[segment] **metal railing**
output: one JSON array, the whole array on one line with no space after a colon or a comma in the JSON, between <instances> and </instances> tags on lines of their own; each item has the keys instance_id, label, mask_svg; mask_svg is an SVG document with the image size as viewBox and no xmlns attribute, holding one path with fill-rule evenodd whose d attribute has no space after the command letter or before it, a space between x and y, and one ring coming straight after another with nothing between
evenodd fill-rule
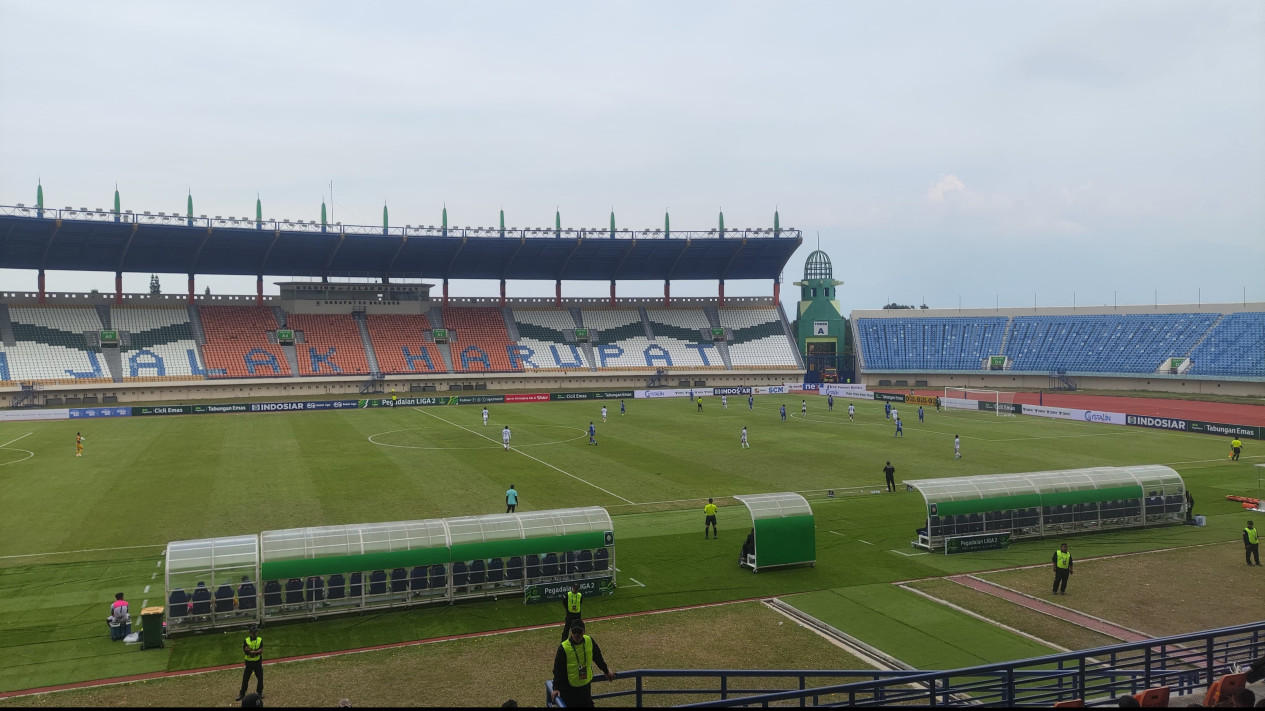
<instances>
[{"instance_id":1,"label":"metal railing","mask_svg":"<svg viewBox=\"0 0 1265 711\"><path fill-rule=\"evenodd\" d=\"M1050 706L1058 702L1082 698L1087 706L1116 704L1115 698L1166 685L1172 695L1202 693L1217 676L1228 672L1231 661L1244 664L1265 654L1265 621L1250 624L1028 659L945 671L809 670L672 670L650 669L621 671L613 684L620 688L592 695L595 700L630 697L639 708L652 698L661 703L673 695L682 706L700 707L771 706L884 706L898 704L941 706ZM704 680L686 689L652 685L652 680L670 678ZM847 682L821 685L822 679L859 679ZM546 682L546 698L552 694L552 680ZM771 688L772 680L781 680L780 688Z\"/></svg>"},{"instance_id":2,"label":"metal railing","mask_svg":"<svg viewBox=\"0 0 1265 711\"><path fill-rule=\"evenodd\" d=\"M475 238L494 239L658 239L669 240L762 238L767 239L801 239L801 230L788 228L727 228L722 234L718 229L667 231L655 228L638 229L580 228L543 228L455 227L411 225L385 227L284 219L280 220L200 215L196 217L174 213L155 213L66 207L55 208L20 205L0 205L0 215L52 220L67 220L214 229L228 229L312 233L448 238L459 239Z\"/></svg>"}]
</instances>

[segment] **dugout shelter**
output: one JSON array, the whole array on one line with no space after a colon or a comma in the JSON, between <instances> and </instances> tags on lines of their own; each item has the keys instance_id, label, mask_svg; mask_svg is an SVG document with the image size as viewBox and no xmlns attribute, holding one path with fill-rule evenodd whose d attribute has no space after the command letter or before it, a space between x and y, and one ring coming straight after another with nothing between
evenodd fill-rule
<instances>
[{"instance_id":1,"label":"dugout shelter","mask_svg":"<svg viewBox=\"0 0 1265 711\"><path fill-rule=\"evenodd\" d=\"M257 535L173 542L167 548L166 596L170 634L293 618L307 618L365 610L509 595L522 596L527 589L602 578L604 591L614 590L615 564L612 520L601 506L531 512L264 531Z\"/></svg>"},{"instance_id":2,"label":"dugout shelter","mask_svg":"<svg viewBox=\"0 0 1265 711\"><path fill-rule=\"evenodd\" d=\"M815 567L815 522L811 507L801 495L790 492L738 495L733 497L745 505L752 517L755 539L755 550L743 558L740 564L751 569L754 574L765 568L807 564Z\"/></svg>"},{"instance_id":3,"label":"dugout shelter","mask_svg":"<svg viewBox=\"0 0 1265 711\"><path fill-rule=\"evenodd\" d=\"M949 538L979 534L1009 532L1012 539L1044 537L1076 533L1179 524L1185 521L1185 485L1177 471L1162 465L1141 465L914 480L904 482L924 497L926 517L913 546L930 550L941 548Z\"/></svg>"}]
</instances>

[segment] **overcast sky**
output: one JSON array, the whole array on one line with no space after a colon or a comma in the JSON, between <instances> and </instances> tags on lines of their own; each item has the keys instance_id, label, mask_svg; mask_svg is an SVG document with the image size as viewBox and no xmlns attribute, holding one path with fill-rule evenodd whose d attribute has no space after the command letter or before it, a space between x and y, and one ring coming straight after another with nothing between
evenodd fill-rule
<instances>
[{"instance_id":1,"label":"overcast sky","mask_svg":"<svg viewBox=\"0 0 1265 711\"><path fill-rule=\"evenodd\" d=\"M566 227L605 225L612 207L621 228L660 226L667 209L674 229L711 228L723 207L727 227L770 227L776 206L783 226L804 229L805 242L785 269L784 300L797 300L802 264L817 243L832 257L843 310L878 307L890 301L944 307L1079 305L1265 301L1265 2L679 2L292 2L0 2L0 204L34 203L36 182L42 179L48 206L108 207L117 180L126 210L182 211L191 189L197 214L251 216L258 193L267 218L316 219L332 180L334 220L379 225L385 200L394 224L436 224L446 202L451 225L492 226L503 207L509 226L550 226L557 207ZM49 290L113 290L113 274L48 274ZM200 277L215 293L254 293L253 279ZM34 272L0 271L0 289L35 289ZM453 282L453 295L495 295L494 282ZM620 295L662 295L660 282L624 282ZM551 282L510 284L510 296L553 294ZM727 295L772 293L769 282L730 282ZM675 282L673 295L715 295L716 284ZM604 295L606 283L566 283L563 295ZM128 275L125 291L145 291L149 275ZM167 275L163 291L183 292L184 276Z\"/></svg>"}]
</instances>

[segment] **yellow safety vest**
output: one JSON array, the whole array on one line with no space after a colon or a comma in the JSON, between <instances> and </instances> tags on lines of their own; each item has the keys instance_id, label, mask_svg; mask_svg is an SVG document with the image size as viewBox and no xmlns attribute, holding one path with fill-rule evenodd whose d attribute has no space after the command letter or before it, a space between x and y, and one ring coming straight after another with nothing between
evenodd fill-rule
<instances>
[{"instance_id":1,"label":"yellow safety vest","mask_svg":"<svg viewBox=\"0 0 1265 711\"><path fill-rule=\"evenodd\" d=\"M253 638L247 637L245 643L250 651L245 654L245 661L258 661L262 658L259 650L262 644L262 637L257 637Z\"/></svg>"},{"instance_id":2,"label":"yellow safety vest","mask_svg":"<svg viewBox=\"0 0 1265 711\"><path fill-rule=\"evenodd\" d=\"M588 685L592 679L592 665L593 655L591 639L588 635L583 635L583 659L581 659L581 653L577 652L569 638L561 644L567 656L567 669L568 681L571 687L582 687ZM580 675L583 668L583 676Z\"/></svg>"},{"instance_id":3,"label":"yellow safety vest","mask_svg":"<svg viewBox=\"0 0 1265 711\"><path fill-rule=\"evenodd\" d=\"M1242 446L1242 442L1236 438L1236 439L1233 440L1231 444L1232 448L1241 448Z\"/></svg>"},{"instance_id":4,"label":"yellow safety vest","mask_svg":"<svg viewBox=\"0 0 1265 711\"><path fill-rule=\"evenodd\" d=\"M568 612L576 614L580 613L582 593L569 591L567 593L567 606Z\"/></svg>"},{"instance_id":5,"label":"yellow safety vest","mask_svg":"<svg viewBox=\"0 0 1265 711\"><path fill-rule=\"evenodd\" d=\"M705 515L712 516L716 515L717 509L716 505L712 504L708 504L704 506Z\"/></svg>"},{"instance_id":6,"label":"yellow safety vest","mask_svg":"<svg viewBox=\"0 0 1265 711\"><path fill-rule=\"evenodd\" d=\"M1066 552L1056 551L1057 561L1056 566L1061 569L1068 569L1070 566L1071 554Z\"/></svg>"},{"instance_id":7,"label":"yellow safety vest","mask_svg":"<svg viewBox=\"0 0 1265 711\"><path fill-rule=\"evenodd\" d=\"M1248 542L1253 545L1259 544L1259 539L1257 529L1253 528L1244 528L1247 535Z\"/></svg>"}]
</instances>

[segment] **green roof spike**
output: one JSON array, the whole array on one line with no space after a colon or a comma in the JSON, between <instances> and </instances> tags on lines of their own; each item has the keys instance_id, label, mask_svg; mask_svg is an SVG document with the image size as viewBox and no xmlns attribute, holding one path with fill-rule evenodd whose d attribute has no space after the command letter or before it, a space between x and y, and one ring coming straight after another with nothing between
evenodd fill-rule
<instances>
[{"instance_id":1,"label":"green roof spike","mask_svg":"<svg viewBox=\"0 0 1265 711\"><path fill-rule=\"evenodd\" d=\"M670 224L669 213L665 211L665 223L664 232L665 238L670 237Z\"/></svg>"},{"instance_id":2,"label":"green roof spike","mask_svg":"<svg viewBox=\"0 0 1265 711\"><path fill-rule=\"evenodd\" d=\"M560 213L560 209L557 209L555 217L555 236L560 237L561 230Z\"/></svg>"},{"instance_id":3,"label":"green roof spike","mask_svg":"<svg viewBox=\"0 0 1265 711\"><path fill-rule=\"evenodd\" d=\"M187 201L187 225L192 227L193 221L193 203L191 193L191 189L188 194Z\"/></svg>"},{"instance_id":4,"label":"green roof spike","mask_svg":"<svg viewBox=\"0 0 1265 711\"><path fill-rule=\"evenodd\" d=\"M724 239L725 231L724 218L722 209L719 214L719 236Z\"/></svg>"},{"instance_id":5,"label":"green roof spike","mask_svg":"<svg viewBox=\"0 0 1265 711\"><path fill-rule=\"evenodd\" d=\"M44 206L44 197L42 187L42 181L37 183L37 209L40 217L43 217L42 213Z\"/></svg>"},{"instance_id":6,"label":"green roof spike","mask_svg":"<svg viewBox=\"0 0 1265 711\"><path fill-rule=\"evenodd\" d=\"M779 213L775 207L774 226L774 237L780 236L780 222Z\"/></svg>"},{"instance_id":7,"label":"green roof spike","mask_svg":"<svg viewBox=\"0 0 1265 711\"><path fill-rule=\"evenodd\" d=\"M448 220L448 216L445 203L443 208L442 217L442 235L446 237L447 236Z\"/></svg>"},{"instance_id":8,"label":"green roof spike","mask_svg":"<svg viewBox=\"0 0 1265 711\"><path fill-rule=\"evenodd\" d=\"M325 202L323 198L321 208L321 227L323 233L327 230L327 208Z\"/></svg>"},{"instance_id":9,"label":"green roof spike","mask_svg":"<svg viewBox=\"0 0 1265 711\"><path fill-rule=\"evenodd\" d=\"M114 201L113 205L114 219L118 223L121 219L121 207L120 194L117 187L117 182L114 193Z\"/></svg>"},{"instance_id":10,"label":"green roof spike","mask_svg":"<svg viewBox=\"0 0 1265 711\"><path fill-rule=\"evenodd\" d=\"M383 215L383 234L387 234L388 228L388 209L387 205L384 200Z\"/></svg>"},{"instance_id":11,"label":"green roof spike","mask_svg":"<svg viewBox=\"0 0 1265 711\"><path fill-rule=\"evenodd\" d=\"M610 216L610 236L613 240L615 238L616 228L615 214L612 208Z\"/></svg>"},{"instance_id":12,"label":"green roof spike","mask_svg":"<svg viewBox=\"0 0 1265 711\"><path fill-rule=\"evenodd\" d=\"M262 229L262 205L260 196L257 193L256 210L256 229Z\"/></svg>"},{"instance_id":13,"label":"green roof spike","mask_svg":"<svg viewBox=\"0 0 1265 711\"><path fill-rule=\"evenodd\" d=\"M504 211L505 210L501 209L499 215L499 221L500 237L505 238L505 220Z\"/></svg>"}]
</instances>

